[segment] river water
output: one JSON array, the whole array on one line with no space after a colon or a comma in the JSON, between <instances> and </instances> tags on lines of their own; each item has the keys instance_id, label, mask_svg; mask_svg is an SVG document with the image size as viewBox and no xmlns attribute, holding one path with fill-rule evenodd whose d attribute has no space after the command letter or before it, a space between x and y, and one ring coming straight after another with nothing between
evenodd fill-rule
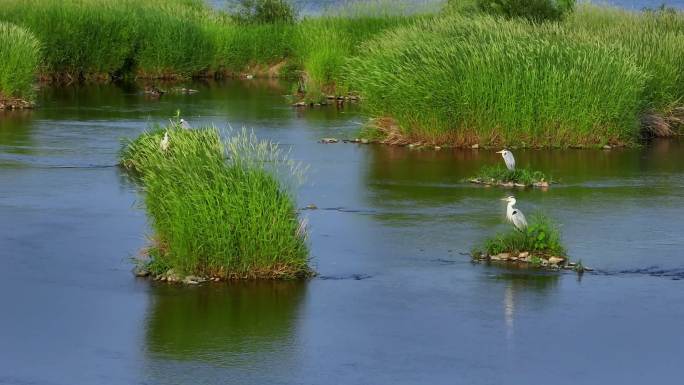
<instances>
[{"instance_id":1,"label":"river water","mask_svg":"<svg viewBox=\"0 0 684 385\"><path fill-rule=\"evenodd\" d=\"M546 274L472 265L466 253L486 236L505 228L501 198L511 191L473 186L462 181L481 166L501 161L495 152L483 150L415 150L393 147L317 143L322 137L353 138L364 118L352 108L293 111L284 97L291 85L265 81L192 84L200 93L147 99L135 87L93 86L41 90L36 111L3 114L0 120L0 317L0 384L504 384L605 384L680 383L684 341L681 328L684 317L684 142L664 141L630 150L516 151L518 163L546 171L562 182L548 190L517 191L518 205L527 215L540 209L559 221L571 256L598 270L581 277L571 273ZM306 283L247 283L178 287L134 278L130 260L145 244L149 231L137 189L115 165L121 138L135 137L151 122L165 122L178 108L195 127L201 124L253 128L259 137L277 141L310 167L306 184L298 192L299 206L314 203L320 210L304 212L311 224L311 263L321 276Z\"/></svg>"}]
</instances>

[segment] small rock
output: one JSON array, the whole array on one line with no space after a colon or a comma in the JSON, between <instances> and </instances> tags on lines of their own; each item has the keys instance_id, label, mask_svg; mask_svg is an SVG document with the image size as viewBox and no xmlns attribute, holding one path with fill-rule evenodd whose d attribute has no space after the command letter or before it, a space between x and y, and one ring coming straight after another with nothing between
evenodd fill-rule
<instances>
[{"instance_id":1,"label":"small rock","mask_svg":"<svg viewBox=\"0 0 684 385\"><path fill-rule=\"evenodd\" d=\"M203 280L200 278L195 276L189 275L191 276L187 276L183 279L183 283L186 284L194 285L199 283Z\"/></svg>"},{"instance_id":2,"label":"small rock","mask_svg":"<svg viewBox=\"0 0 684 385\"><path fill-rule=\"evenodd\" d=\"M321 139L320 143L329 144L334 143L338 143L338 139L334 138L325 138Z\"/></svg>"},{"instance_id":3,"label":"small rock","mask_svg":"<svg viewBox=\"0 0 684 385\"><path fill-rule=\"evenodd\" d=\"M549 263L553 265L557 265L560 264L565 261L565 258L559 257L550 257L548 260Z\"/></svg>"},{"instance_id":4,"label":"small rock","mask_svg":"<svg viewBox=\"0 0 684 385\"><path fill-rule=\"evenodd\" d=\"M479 144L475 144L471 146L471 149L479 149Z\"/></svg>"},{"instance_id":5,"label":"small rock","mask_svg":"<svg viewBox=\"0 0 684 385\"><path fill-rule=\"evenodd\" d=\"M137 277L146 277L150 275L149 269L148 271L145 266L136 266L133 270L134 275Z\"/></svg>"},{"instance_id":6,"label":"small rock","mask_svg":"<svg viewBox=\"0 0 684 385\"><path fill-rule=\"evenodd\" d=\"M174 269L169 269L166 273L165 275L166 281L171 282L177 282L181 280L181 276L177 275Z\"/></svg>"},{"instance_id":7,"label":"small rock","mask_svg":"<svg viewBox=\"0 0 684 385\"><path fill-rule=\"evenodd\" d=\"M609 145L604 145L602 148L605 150L609 150L613 148Z\"/></svg>"}]
</instances>

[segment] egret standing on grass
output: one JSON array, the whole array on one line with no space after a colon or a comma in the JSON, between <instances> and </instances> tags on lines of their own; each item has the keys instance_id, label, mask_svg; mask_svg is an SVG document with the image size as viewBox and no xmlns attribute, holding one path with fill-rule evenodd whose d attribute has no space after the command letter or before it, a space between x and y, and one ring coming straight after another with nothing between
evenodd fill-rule
<instances>
[{"instance_id":1,"label":"egret standing on grass","mask_svg":"<svg viewBox=\"0 0 684 385\"><path fill-rule=\"evenodd\" d=\"M513 207L516 203L515 197L509 195L509 197L501 199L508 202L506 214L507 220L511 222L519 231L524 231L527 227L527 222L523 213L517 208Z\"/></svg>"},{"instance_id":2,"label":"egret standing on grass","mask_svg":"<svg viewBox=\"0 0 684 385\"><path fill-rule=\"evenodd\" d=\"M512 153L508 150L504 149L505 150L498 151L497 153L501 154L505 162L507 168L511 171L515 171L515 159Z\"/></svg>"},{"instance_id":3,"label":"egret standing on grass","mask_svg":"<svg viewBox=\"0 0 684 385\"><path fill-rule=\"evenodd\" d=\"M168 150L169 146L169 140L168 129L165 133L163 138L160 143L160 147L163 152L165 152Z\"/></svg>"},{"instance_id":4,"label":"egret standing on grass","mask_svg":"<svg viewBox=\"0 0 684 385\"><path fill-rule=\"evenodd\" d=\"M190 130L191 128L191 127L187 121L181 118L180 120L180 124L181 128L185 129L186 130Z\"/></svg>"}]
</instances>

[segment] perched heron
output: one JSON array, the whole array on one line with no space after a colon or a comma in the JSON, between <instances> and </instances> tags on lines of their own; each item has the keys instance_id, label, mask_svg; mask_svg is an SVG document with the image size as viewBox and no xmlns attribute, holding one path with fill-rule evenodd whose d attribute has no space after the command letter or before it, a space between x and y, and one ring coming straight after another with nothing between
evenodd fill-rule
<instances>
[{"instance_id":1,"label":"perched heron","mask_svg":"<svg viewBox=\"0 0 684 385\"><path fill-rule=\"evenodd\" d=\"M160 147L163 152L165 152L168 150L169 146L169 136L168 131L166 131L163 138L160 143Z\"/></svg>"},{"instance_id":2,"label":"perched heron","mask_svg":"<svg viewBox=\"0 0 684 385\"><path fill-rule=\"evenodd\" d=\"M511 222L514 226L514 227L520 231L524 231L527 227L527 222L523 213L518 209L514 207L516 200L514 196L510 196L501 200L508 202L506 214L507 220Z\"/></svg>"},{"instance_id":3,"label":"perched heron","mask_svg":"<svg viewBox=\"0 0 684 385\"><path fill-rule=\"evenodd\" d=\"M185 129L186 130L190 130L191 128L191 127L187 121L181 118L180 120L180 124L181 128Z\"/></svg>"},{"instance_id":4,"label":"perched heron","mask_svg":"<svg viewBox=\"0 0 684 385\"><path fill-rule=\"evenodd\" d=\"M511 171L515 171L515 159L512 153L508 150L504 149L505 150L498 151L497 153L501 154L505 162L507 168Z\"/></svg>"}]
</instances>

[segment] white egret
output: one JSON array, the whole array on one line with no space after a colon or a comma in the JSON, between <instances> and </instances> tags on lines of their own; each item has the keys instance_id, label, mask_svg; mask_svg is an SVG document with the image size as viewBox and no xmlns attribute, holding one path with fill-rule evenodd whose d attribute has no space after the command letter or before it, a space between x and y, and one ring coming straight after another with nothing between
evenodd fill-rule
<instances>
[{"instance_id":1,"label":"white egret","mask_svg":"<svg viewBox=\"0 0 684 385\"><path fill-rule=\"evenodd\" d=\"M160 143L160 147L163 152L165 152L168 150L169 146L169 142L170 142L169 138L168 131L166 131L164 136Z\"/></svg>"},{"instance_id":2,"label":"white egret","mask_svg":"<svg viewBox=\"0 0 684 385\"><path fill-rule=\"evenodd\" d=\"M505 150L498 151L497 153L501 154L505 162L507 168L511 171L515 171L515 159L512 153L508 150L504 149Z\"/></svg>"},{"instance_id":3,"label":"white egret","mask_svg":"<svg viewBox=\"0 0 684 385\"><path fill-rule=\"evenodd\" d=\"M514 196L510 196L501 200L508 202L506 214L507 220L511 222L514 226L514 227L520 231L524 231L527 227L527 222L523 213L518 209L514 207L516 200Z\"/></svg>"},{"instance_id":4,"label":"white egret","mask_svg":"<svg viewBox=\"0 0 684 385\"><path fill-rule=\"evenodd\" d=\"M180 124L181 128L185 129L186 130L190 130L191 128L191 127L187 121L181 118L180 120Z\"/></svg>"}]
</instances>

